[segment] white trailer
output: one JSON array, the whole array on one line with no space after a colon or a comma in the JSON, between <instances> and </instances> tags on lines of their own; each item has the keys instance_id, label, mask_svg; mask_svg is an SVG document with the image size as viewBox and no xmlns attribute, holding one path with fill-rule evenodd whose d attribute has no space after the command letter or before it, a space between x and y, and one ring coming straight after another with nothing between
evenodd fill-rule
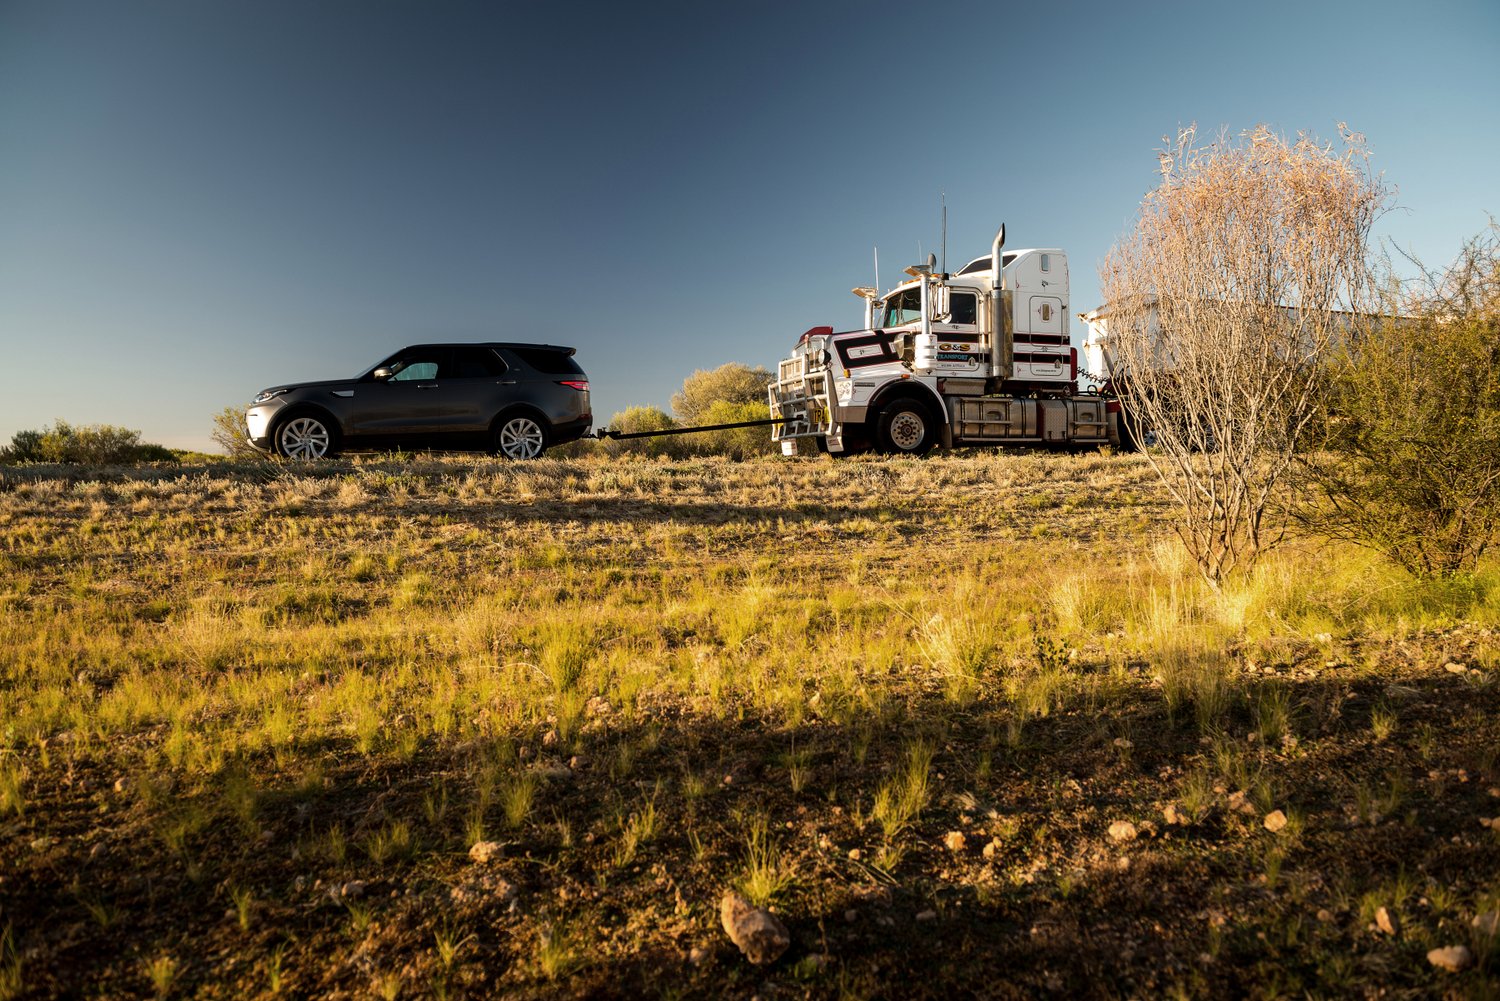
<instances>
[{"instance_id":1,"label":"white trailer","mask_svg":"<svg viewBox=\"0 0 1500 1001\"><path fill-rule=\"evenodd\" d=\"M789 456L813 448L843 455L874 447L887 453L921 454L935 445L1006 445L1095 446L1119 443L1119 401L1078 389L1078 355L1070 339L1067 254L1056 248L1003 251L1004 227L1000 227L988 256L976 258L952 274L934 273L935 259L905 270L912 279L883 294L869 287L852 290L865 301L864 328L845 332L817 326L801 336L791 356L781 362L769 392L775 439Z\"/></svg>"}]
</instances>

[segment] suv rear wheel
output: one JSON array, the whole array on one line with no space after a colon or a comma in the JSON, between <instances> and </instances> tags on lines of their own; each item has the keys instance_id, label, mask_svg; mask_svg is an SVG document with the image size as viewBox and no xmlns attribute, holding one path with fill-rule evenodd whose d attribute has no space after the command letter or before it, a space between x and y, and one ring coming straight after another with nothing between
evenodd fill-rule
<instances>
[{"instance_id":1,"label":"suv rear wheel","mask_svg":"<svg viewBox=\"0 0 1500 1001\"><path fill-rule=\"evenodd\" d=\"M505 418L496 428L493 438L493 450L509 459L532 459L542 456L546 442L546 433L540 422L532 417L524 415Z\"/></svg>"}]
</instances>

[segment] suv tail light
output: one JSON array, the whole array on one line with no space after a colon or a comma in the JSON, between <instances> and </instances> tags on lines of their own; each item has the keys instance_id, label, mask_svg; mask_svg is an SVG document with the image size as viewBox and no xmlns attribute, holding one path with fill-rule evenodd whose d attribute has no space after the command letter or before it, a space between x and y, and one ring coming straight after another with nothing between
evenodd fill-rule
<instances>
[{"instance_id":1,"label":"suv tail light","mask_svg":"<svg viewBox=\"0 0 1500 1001\"><path fill-rule=\"evenodd\" d=\"M562 380L557 383L581 392L585 392L589 391L589 382L586 380Z\"/></svg>"}]
</instances>

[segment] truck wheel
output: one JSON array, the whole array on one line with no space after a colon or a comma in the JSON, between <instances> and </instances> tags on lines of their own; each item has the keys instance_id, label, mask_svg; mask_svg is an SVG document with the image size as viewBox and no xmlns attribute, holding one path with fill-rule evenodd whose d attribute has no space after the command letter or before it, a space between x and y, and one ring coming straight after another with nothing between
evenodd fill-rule
<instances>
[{"instance_id":1,"label":"truck wheel","mask_svg":"<svg viewBox=\"0 0 1500 1001\"><path fill-rule=\"evenodd\" d=\"M1122 409L1115 413L1121 452L1140 452L1142 447L1141 436L1141 428L1136 419L1132 418L1127 412Z\"/></svg>"},{"instance_id":2,"label":"truck wheel","mask_svg":"<svg viewBox=\"0 0 1500 1001\"><path fill-rule=\"evenodd\" d=\"M891 454L921 455L925 453L936 443L937 431L933 418L927 408L912 400L899 400L882 411L878 421L876 438L881 451Z\"/></svg>"}]
</instances>

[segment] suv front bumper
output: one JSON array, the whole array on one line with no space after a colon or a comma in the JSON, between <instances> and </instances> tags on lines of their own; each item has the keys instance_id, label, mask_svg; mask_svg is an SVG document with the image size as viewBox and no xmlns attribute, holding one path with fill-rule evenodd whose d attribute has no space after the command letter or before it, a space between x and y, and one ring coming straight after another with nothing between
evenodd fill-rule
<instances>
[{"instance_id":1,"label":"suv front bumper","mask_svg":"<svg viewBox=\"0 0 1500 1001\"><path fill-rule=\"evenodd\" d=\"M273 452L271 429L275 414L282 408L283 404L278 398L265 403L252 405L247 409L245 423L248 440L252 447L265 452Z\"/></svg>"}]
</instances>

